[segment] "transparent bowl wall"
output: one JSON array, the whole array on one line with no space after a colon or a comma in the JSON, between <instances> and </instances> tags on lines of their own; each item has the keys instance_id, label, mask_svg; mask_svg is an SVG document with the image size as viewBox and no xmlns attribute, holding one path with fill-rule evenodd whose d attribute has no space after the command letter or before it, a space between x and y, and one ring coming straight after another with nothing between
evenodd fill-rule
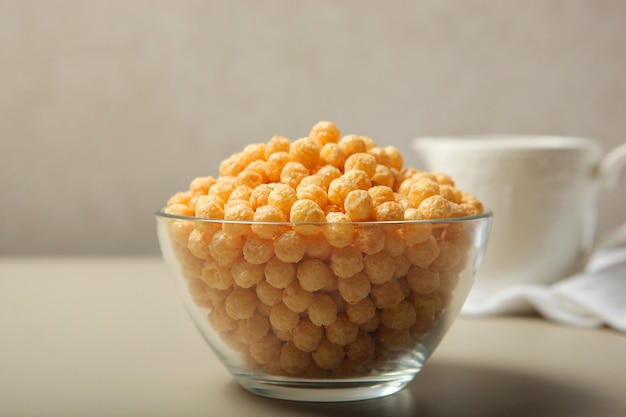
<instances>
[{"instance_id":1,"label":"transparent bowl wall","mask_svg":"<svg viewBox=\"0 0 626 417\"><path fill-rule=\"evenodd\" d=\"M470 290L485 249L491 222L491 214L449 220L371 223L313 224L231 222L175 216L159 212L155 215L162 256L173 273L185 309L208 344L242 387L254 393L268 397L306 401L343 401L376 398L394 393L406 386L422 368L457 316ZM283 289L294 270L296 277Z\"/></svg>"}]
</instances>

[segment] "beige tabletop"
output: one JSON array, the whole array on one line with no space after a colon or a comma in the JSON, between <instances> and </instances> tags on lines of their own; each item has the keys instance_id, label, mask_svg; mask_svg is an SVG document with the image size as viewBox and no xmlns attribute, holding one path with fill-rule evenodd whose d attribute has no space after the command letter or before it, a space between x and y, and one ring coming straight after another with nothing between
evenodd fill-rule
<instances>
[{"instance_id":1,"label":"beige tabletop","mask_svg":"<svg viewBox=\"0 0 626 417\"><path fill-rule=\"evenodd\" d=\"M424 369L406 389L397 394L381 399L347 403L304 403L267 399L250 394L238 386L213 354L187 318L164 263L157 257L103 257L95 258L0 258L0 417L75 416L344 416L438 416L617 417L626 416L626 335L609 329L579 329L557 325L538 318L523 317L458 319Z\"/></svg>"}]
</instances>

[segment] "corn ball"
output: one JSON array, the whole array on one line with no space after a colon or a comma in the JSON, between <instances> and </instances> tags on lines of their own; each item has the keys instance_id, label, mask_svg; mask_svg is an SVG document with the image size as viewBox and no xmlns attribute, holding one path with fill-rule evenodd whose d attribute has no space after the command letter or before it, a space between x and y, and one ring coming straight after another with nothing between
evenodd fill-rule
<instances>
[{"instance_id":1,"label":"corn ball","mask_svg":"<svg viewBox=\"0 0 626 417\"><path fill-rule=\"evenodd\" d=\"M316 203L319 208L324 207L328 201L328 197L326 192L322 186L314 184L309 184L303 185L304 179L298 187L296 191L298 200L308 200L312 201ZM305 178L305 180L308 178L319 178L314 175ZM324 181L320 179L320 182Z\"/></svg>"},{"instance_id":2,"label":"corn ball","mask_svg":"<svg viewBox=\"0 0 626 417\"><path fill-rule=\"evenodd\" d=\"M439 289L440 283L440 277L438 269L432 267L426 268L421 268L417 266L412 266L407 275L407 281L411 289L418 294L429 294Z\"/></svg>"},{"instance_id":3,"label":"corn ball","mask_svg":"<svg viewBox=\"0 0 626 417\"><path fill-rule=\"evenodd\" d=\"M228 268L220 265L217 261L211 260L207 260L204 264L201 275L203 281L211 288L223 290L231 287L234 283L232 275Z\"/></svg>"},{"instance_id":4,"label":"corn ball","mask_svg":"<svg viewBox=\"0 0 626 417\"><path fill-rule=\"evenodd\" d=\"M364 271L369 280L373 284L381 284L389 280L393 277L395 266L393 258L386 252L382 251L374 254L365 255L363 259L364 267Z\"/></svg>"},{"instance_id":5,"label":"corn ball","mask_svg":"<svg viewBox=\"0 0 626 417\"><path fill-rule=\"evenodd\" d=\"M333 180L338 178L342 176L342 171L336 167L331 165L324 165L316 171L315 176L316 178L320 178L323 182L323 187L326 192L330 185Z\"/></svg>"},{"instance_id":6,"label":"corn ball","mask_svg":"<svg viewBox=\"0 0 626 417\"><path fill-rule=\"evenodd\" d=\"M326 293L315 293L307 311L309 320L317 326L327 326L336 320L337 316L337 305L332 297Z\"/></svg>"},{"instance_id":7,"label":"corn ball","mask_svg":"<svg viewBox=\"0 0 626 417\"><path fill-rule=\"evenodd\" d=\"M344 213L338 212L331 212L326 215L326 220L327 224L324 225L322 232L325 238L331 246L338 248L342 248L351 243L354 233L355 228L351 221L350 217Z\"/></svg>"},{"instance_id":8,"label":"corn ball","mask_svg":"<svg viewBox=\"0 0 626 417\"><path fill-rule=\"evenodd\" d=\"M365 141L362 136L352 135L347 135L341 138L338 143L339 147L343 150L347 157L356 153L362 153L367 152L367 146Z\"/></svg>"},{"instance_id":9,"label":"corn ball","mask_svg":"<svg viewBox=\"0 0 626 417\"><path fill-rule=\"evenodd\" d=\"M265 147L264 158L266 160L270 158L270 156L278 152L287 152L288 154L291 145L291 141L287 138L277 135L275 135L268 141Z\"/></svg>"},{"instance_id":10,"label":"corn ball","mask_svg":"<svg viewBox=\"0 0 626 417\"><path fill-rule=\"evenodd\" d=\"M179 209L184 211L187 210L184 206L188 206L190 201L192 197L192 192L177 192L169 198L166 204L166 212L169 212L167 207L176 205ZM169 214L174 214L173 212Z\"/></svg>"},{"instance_id":11,"label":"corn ball","mask_svg":"<svg viewBox=\"0 0 626 417\"><path fill-rule=\"evenodd\" d=\"M356 185L358 189L366 191L372 186L370 178L366 172L362 170L358 169L351 169L346 171L345 171L342 177L347 179Z\"/></svg>"},{"instance_id":12,"label":"corn ball","mask_svg":"<svg viewBox=\"0 0 626 417\"><path fill-rule=\"evenodd\" d=\"M336 275L340 278L347 278L363 270L363 255L355 246L350 245L340 248L335 248L331 256L331 268L335 275Z\"/></svg>"},{"instance_id":13,"label":"corn ball","mask_svg":"<svg viewBox=\"0 0 626 417\"><path fill-rule=\"evenodd\" d=\"M376 345L375 340L367 333L363 331L360 331L357 336L356 340L346 346L346 356L353 361L360 363L366 362L370 360L374 357Z\"/></svg>"},{"instance_id":14,"label":"corn ball","mask_svg":"<svg viewBox=\"0 0 626 417\"><path fill-rule=\"evenodd\" d=\"M347 278L338 279L338 290L344 300L349 304L355 304L357 303L369 295L371 287L369 279L365 273L359 272Z\"/></svg>"},{"instance_id":15,"label":"corn ball","mask_svg":"<svg viewBox=\"0 0 626 417\"><path fill-rule=\"evenodd\" d=\"M330 259L333 248L328 242L322 234L315 234L317 235L307 236L306 239L306 248L305 255L310 258L318 259L322 260L326 260Z\"/></svg>"},{"instance_id":16,"label":"corn ball","mask_svg":"<svg viewBox=\"0 0 626 417\"><path fill-rule=\"evenodd\" d=\"M242 237L235 235L226 234L224 231L220 230L213 235L209 244L209 250L212 257L217 260L220 265L224 266L228 266L242 255L244 241Z\"/></svg>"},{"instance_id":17,"label":"corn ball","mask_svg":"<svg viewBox=\"0 0 626 417\"><path fill-rule=\"evenodd\" d=\"M391 329L381 324L377 329L376 336L381 345L385 348L391 351L404 350L411 347L415 342L411 335L410 329Z\"/></svg>"},{"instance_id":18,"label":"corn ball","mask_svg":"<svg viewBox=\"0 0 626 417\"><path fill-rule=\"evenodd\" d=\"M400 303L404 298L404 294L402 288L397 279L392 279L380 284L372 285L371 294L370 296L374 302L377 308L383 309L393 307Z\"/></svg>"},{"instance_id":19,"label":"corn ball","mask_svg":"<svg viewBox=\"0 0 626 417\"><path fill-rule=\"evenodd\" d=\"M308 259L298 264L297 269L297 277L301 287L307 291L317 291L325 287L327 281L331 279L331 272L328 266L322 261L318 259Z\"/></svg>"},{"instance_id":20,"label":"corn ball","mask_svg":"<svg viewBox=\"0 0 626 417\"><path fill-rule=\"evenodd\" d=\"M299 162L290 161L286 163L282 170L280 175L280 179L281 183L286 184L290 186L294 189L298 186L302 179L310 175L310 171L306 166Z\"/></svg>"},{"instance_id":21,"label":"corn ball","mask_svg":"<svg viewBox=\"0 0 626 417\"><path fill-rule=\"evenodd\" d=\"M325 221L325 214L318 204L314 201L307 199L301 199L296 201L295 201L290 210L290 221L296 223L321 223ZM297 225L293 228L299 233L305 235L312 235L318 233L320 229L319 225Z\"/></svg>"},{"instance_id":22,"label":"corn ball","mask_svg":"<svg viewBox=\"0 0 626 417\"><path fill-rule=\"evenodd\" d=\"M433 265L440 270L445 270L454 268L461 260L461 251L454 243L444 240L439 242L439 247L440 251L438 257L433 261Z\"/></svg>"},{"instance_id":23,"label":"corn ball","mask_svg":"<svg viewBox=\"0 0 626 417\"><path fill-rule=\"evenodd\" d=\"M274 359L278 359L282 346L282 342L275 336L271 332L258 341L251 344L250 347L250 354L257 363L262 364L267 364Z\"/></svg>"},{"instance_id":24,"label":"corn ball","mask_svg":"<svg viewBox=\"0 0 626 417\"><path fill-rule=\"evenodd\" d=\"M211 257L209 249L209 243L212 235L206 232L197 229L193 229L189 235L187 244L188 248L193 255L198 258L206 260Z\"/></svg>"},{"instance_id":25,"label":"corn ball","mask_svg":"<svg viewBox=\"0 0 626 417\"><path fill-rule=\"evenodd\" d=\"M219 198L224 201L228 201L230 195L234 189L234 182L227 181L226 177L221 177L209 190L209 196L214 196Z\"/></svg>"},{"instance_id":26,"label":"corn ball","mask_svg":"<svg viewBox=\"0 0 626 417\"><path fill-rule=\"evenodd\" d=\"M277 288L268 283L267 281L263 280L256 285L255 289L257 296L262 303L270 307L275 305L282 301L282 289Z\"/></svg>"},{"instance_id":27,"label":"corn ball","mask_svg":"<svg viewBox=\"0 0 626 417\"><path fill-rule=\"evenodd\" d=\"M234 319L239 320L250 318L255 311L258 301L258 299L253 290L241 288L235 288L228 296L225 301L225 306L227 314Z\"/></svg>"},{"instance_id":28,"label":"corn ball","mask_svg":"<svg viewBox=\"0 0 626 417\"><path fill-rule=\"evenodd\" d=\"M296 277L296 264L283 261L277 258L273 258L265 264L264 271L266 281L275 288L283 289L289 286Z\"/></svg>"},{"instance_id":29,"label":"corn ball","mask_svg":"<svg viewBox=\"0 0 626 417\"><path fill-rule=\"evenodd\" d=\"M335 321L326 327L326 336L331 343L343 346L355 341L358 334L359 326L355 323L351 322L345 314L341 312Z\"/></svg>"},{"instance_id":30,"label":"corn ball","mask_svg":"<svg viewBox=\"0 0 626 417\"><path fill-rule=\"evenodd\" d=\"M281 302L271 307L269 318L272 327L275 331L285 332L289 332L296 326L300 319L299 314L289 309L286 305Z\"/></svg>"},{"instance_id":31,"label":"corn ball","mask_svg":"<svg viewBox=\"0 0 626 417\"><path fill-rule=\"evenodd\" d=\"M214 307L208 317L209 321L215 330L220 333L229 332L237 329L238 325L238 321L229 316L224 308L220 307Z\"/></svg>"},{"instance_id":32,"label":"corn ball","mask_svg":"<svg viewBox=\"0 0 626 417\"><path fill-rule=\"evenodd\" d=\"M327 185L326 184L325 179L316 172L314 175L311 175L303 179L298 186L296 190L297 194L298 194L300 188L307 187L313 185L317 186L321 188L325 191L327 189ZM299 199L302 197L298 197Z\"/></svg>"},{"instance_id":33,"label":"corn ball","mask_svg":"<svg viewBox=\"0 0 626 417\"><path fill-rule=\"evenodd\" d=\"M332 166L338 169L343 169L345 162L347 157L345 153L338 144L334 143L327 143L321 148L320 153L320 158L321 162L328 166Z\"/></svg>"},{"instance_id":34,"label":"corn ball","mask_svg":"<svg viewBox=\"0 0 626 417\"><path fill-rule=\"evenodd\" d=\"M320 121L314 125L309 133L308 137L311 139L316 141L320 146L324 146L325 144L338 142L340 138L340 131L334 123L327 121Z\"/></svg>"},{"instance_id":35,"label":"corn ball","mask_svg":"<svg viewBox=\"0 0 626 417\"><path fill-rule=\"evenodd\" d=\"M454 214L461 208L457 205L447 200L443 197L439 195L434 195L424 199L419 205L417 210L423 219L444 219L454 217Z\"/></svg>"},{"instance_id":36,"label":"corn ball","mask_svg":"<svg viewBox=\"0 0 626 417\"><path fill-rule=\"evenodd\" d=\"M362 324L366 323L374 317L376 313L376 307L373 301L368 297L362 299L356 303L346 305L346 313L350 321L357 324Z\"/></svg>"},{"instance_id":37,"label":"corn ball","mask_svg":"<svg viewBox=\"0 0 626 417\"><path fill-rule=\"evenodd\" d=\"M356 183L347 178L342 176L331 181L327 193L328 199L331 203L336 205L340 207L344 207L344 201L348 193L355 190L359 188Z\"/></svg>"},{"instance_id":38,"label":"corn ball","mask_svg":"<svg viewBox=\"0 0 626 417\"><path fill-rule=\"evenodd\" d=\"M268 197L268 204L277 208L283 213L286 218L289 216L293 203L297 200L297 194L294 188L287 184L276 184L273 189L270 193Z\"/></svg>"},{"instance_id":39,"label":"corn ball","mask_svg":"<svg viewBox=\"0 0 626 417\"><path fill-rule=\"evenodd\" d=\"M380 320L378 310L377 311L375 307L374 315L370 319L365 322L360 324L359 327L361 330L369 333L374 332L378 328L380 324Z\"/></svg>"},{"instance_id":40,"label":"corn ball","mask_svg":"<svg viewBox=\"0 0 626 417\"><path fill-rule=\"evenodd\" d=\"M189 237L194 228L193 223L186 221L177 220L171 222L169 231L171 239L175 242L182 245L187 245Z\"/></svg>"},{"instance_id":41,"label":"corn ball","mask_svg":"<svg viewBox=\"0 0 626 417\"><path fill-rule=\"evenodd\" d=\"M265 205L257 208L253 217L254 224L251 225L252 232L262 238L271 239L280 233L285 228L279 224L262 224L265 223L273 223L284 222L286 218L283 212L277 207L270 205Z\"/></svg>"},{"instance_id":42,"label":"corn ball","mask_svg":"<svg viewBox=\"0 0 626 417\"><path fill-rule=\"evenodd\" d=\"M291 330L287 331L285 331L279 330L274 327L271 328L278 339L284 342L292 341L293 337L292 332Z\"/></svg>"},{"instance_id":43,"label":"corn ball","mask_svg":"<svg viewBox=\"0 0 626 417\"><path fill-rule=\"evenodd\" d=\"M400 303L393 307L382 309L380 313L380 320L383 325L391 329L402 330L407 329L413 325L416 319L416 311L414 305L410 302L406 300L400 301Z\"/></svg>"},{"instance_id":44,"label":"corn ball","mask_svg":"<svg viewBox=\"0 0 626 417\"><path fill-rule=\"evenodd\" d=\"M255 264L266 264L274 255L273 248L273 244L272 240L251 236L246 239L246 240L243 246L243 256L246 261Z\"/></svg>"},{"instance_id":45,"label":"corn ball","mask_svg":"<svg viewBox=\"0 0 626 417\"><path fill-rule=\"evenodd\" d=\"M293 281L288 287L284 289L283 293L282 298L283 303L291 310L297 313L301 313L307 310L307 309L313 300L313 293L309 291L303 289L297 281Z\"/></svg>"},{"instance_id":46,"label":"corn ball","mask_svg":"<svg viewBox=\"0 0 626 417\"><path fill-rule=\"evenodd\" d=\"M261 281L264 277L264 265L249 263L243 257L234 262L230 267L231 274L236 285L242 288L251 288Z\"/></svg>"},{"instance_id":47,"label":"corn ball","mask_svg":"<svg viewBox=\"0 0 626 417\"><path fill-rule=\"evenodd\" d=\"M359 222L369 220L373 215L374 205L371 197L366 190L352 190L346 196L344 202L344 211L353 222Z\"/></svg>"},{"instance_id":48,"label":"corn ball","mask_svg":"<svg viewBox=\"0 0 626 417\"><path fill-rule=\"evenodd\" d=\"M334 344L326 338L322 338L317 348L312 354L313 361L321 368L330 370L338 368L344 360L345 353L343 345Z\"/></svg>"},{"instance_id":49,"label":"corn ball","mask_svg":"<svg viewBox=\"0 0 626 417\"><path fill-rule=\"evenodd\" d=\"M288 374L295 375L300 374L308 368L311 362L311 353L303 351L297 348L293 342L287 342L282 347L280 354L280 363L282 367Z\"/></svg>"},{"instance_id":50,"label":"corn ball","mask_svg":"<svg viewBox=\"0 0 626 417\"><path fill-rule=\"evenodd\" d=\"M409 191L407 195L409 199L415 206L419 206L425 199L432 196L439 195L439 185L436 181L426 178L421 178L411 186Z\"/></svg>"},{"instance_id":51,"label":"corn ball","mask_svg":"<svg viewBox=\"0 0 626 417\"><path fill-rule=\"evenodd\" d=\"M313 323L307 319L301 319L297 325L294 328L292 332L294 345L299 349L306 352L313 352L318 346L324 333L323 328Z\"/></svg>"},{"instance_id":52,"label":"corn ball","mask_svg":"<svg viewBox=\"0 0 626 417\"><path fill-rule=\"evenodd\" d=\"M348 171L354 169L360 170L365 172L369 178L375 175L376 171L377 162L375 157L367 153L354 153L347 158L344 164L344 171Z\"/></svg>"},{"instance_id":53,"label":"corn ball","mask_svg":"<svg viewBox=\"0 0 626 417\"><path fill-rule=\"evenodd\" d=\"M268 201L269 195L274 187L269 184L261 184L253 189L249 197L249 202L252 209L256 211L257 208L263 206L268 205Z\"/></svg>"},{"instance_id":54,"label":"corn ball","mask_svg":"<svg viewBox=\"0 0 626 417\"><path fill-rule=\"evenodd\" d=\"M384 249L385 241L385 234L381 227L374 226L364 227L357 227L356 228L353 244L357 249L365 254L373 254L378 253Z\"/></svg>"},{"instance_id":55,"label":"corn ball","mask_svg":"<svg viewBox=\"0 0 626 417\"><path fill-rule=\"evenodd\" d=\"M406 276L408 274L409 270L412 266L411 262L410 262L406 256L401 255L393 258L394 266L393 278L398 278Z\"/></svg>"},{"instance_id":56,"label":"corn ball","mask_svg":"<svg viewBox=\"0 0 626 417\"><path fill-rule=\"evenodd\" d=\"M291 159L288 152L282 151L277 152L272 154L268 157L265 167L266 167L266 175L271 182L276 183L280 181L282 171L287 163L291 161Z\"/></svg>"},{"instance_id":57,"label":"corn ball","mask_svg":"<svg viewBox=\"0 0 626 417\"><path fill-rule=\"evenodd\" d=\"M273 243L274 251L277 258L284 262L299 262L303 257L306 250L306 243L295 231L291 230L276 237Z\"/></svg>"},{"instance_id":58,"label":"corn ball","mask_svg":"<svg viewBox=\"0 0 626 417\"><path fill-rule=\"evenodd\" d=\"M246 319L240 320L239 319L236 338L241 342L247 345L260 341L262 338L266 336L270 328L270 324L268 318L263 316L257 312L254 312L252 316Z\"/></svg>"},{"instance_id":59,"label":"corn ball","mask_svg":"<svg viewBox=\"0 0 626 417\"><path fill-rule=\"evenodd\" d=\"M424 268L428 267L439 255L440 251L439 246L435 237L431 235L426 241L407 247L404 254L410 262L414 265Z\"/></svg>"}]
</instances>

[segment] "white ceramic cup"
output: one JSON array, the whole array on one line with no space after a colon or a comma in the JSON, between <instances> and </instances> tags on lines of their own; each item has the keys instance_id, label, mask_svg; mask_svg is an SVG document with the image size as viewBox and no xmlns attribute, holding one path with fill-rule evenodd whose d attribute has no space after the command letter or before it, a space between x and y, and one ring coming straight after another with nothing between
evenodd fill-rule
<instances>
[{"instance_id":1,"label":"white ceramic cup","mask_svg":"<svg viewBox=\"0 0 626 417\"><path fill-rule=\"evenodd\" d=\"M495 213L488 247L467 303L478 306L501 292L519 284L548 284L571 275L581 269L596 239L597 193L602 186L615 184L619 170L626 160L626 144L616 147L606 155L597 140L584 138L522 135L484 135L480 136L424 137L414 139L411 143L419 170L444 172L452 177L459 188L479 198L487 208Z\"/></svg>"}]
</instances>

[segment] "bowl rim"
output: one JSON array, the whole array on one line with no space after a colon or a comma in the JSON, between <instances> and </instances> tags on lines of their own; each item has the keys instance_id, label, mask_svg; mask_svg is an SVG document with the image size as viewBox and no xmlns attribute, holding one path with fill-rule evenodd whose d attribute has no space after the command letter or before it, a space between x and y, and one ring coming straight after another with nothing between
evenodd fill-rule
<instances>
[{"instance_id":1,"label":"bowl rim","mask_svg":"<svg viewBox=\"0 0 626 417\"><path fill-rule=\"evenodd\" d=\"M247 220L230 220L179 215L166 213L163 207L154 212L155 218L165 218L175 220L189 221L206 223L229 224L264 225L278 225L282 226L309 225L325 226L326 225L336 225L373 226L419 224L427 223L434 224L457 223L467 223L482 220L492 219L494 213L489 209L485 209L483 213L477 215L460 217L435 219L413 220L375 221L353 222L339 222L335 223L323 222L291 222L287 221L281 222L259 221Z\"/></svg>"}]
</instances>

